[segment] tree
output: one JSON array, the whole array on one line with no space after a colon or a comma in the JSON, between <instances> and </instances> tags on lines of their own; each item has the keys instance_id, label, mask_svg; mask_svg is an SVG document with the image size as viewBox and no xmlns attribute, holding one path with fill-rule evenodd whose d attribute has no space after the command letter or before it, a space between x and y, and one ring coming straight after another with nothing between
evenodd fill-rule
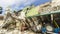
<instances>
[{"instance_id":1,"label":"tree","mask_svg":"<svg viewBox=\"0 0 60 34\"><path fill-rule=\"evenodd\" d=\"M1 6L0 8L0 14L2 14L2 10L3 10Z\"/></svg>"}]
</instances>

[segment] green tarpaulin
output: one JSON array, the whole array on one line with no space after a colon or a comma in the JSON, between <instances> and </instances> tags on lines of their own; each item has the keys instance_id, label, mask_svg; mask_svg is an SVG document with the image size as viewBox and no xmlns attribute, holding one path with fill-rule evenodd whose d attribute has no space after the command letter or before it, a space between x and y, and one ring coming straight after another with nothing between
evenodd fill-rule
<instances>
[{"instance_id":1,"label":"green tarpaulin","mask_svg":"<svg viewBox=\"0 0 60 34\"><path fill-rule=\"evenodd\" d=\"M27 17L37 15L38 13L37 8L33 8L30 10L29 11L26 15Z\"/></svg>"}]
</instances>

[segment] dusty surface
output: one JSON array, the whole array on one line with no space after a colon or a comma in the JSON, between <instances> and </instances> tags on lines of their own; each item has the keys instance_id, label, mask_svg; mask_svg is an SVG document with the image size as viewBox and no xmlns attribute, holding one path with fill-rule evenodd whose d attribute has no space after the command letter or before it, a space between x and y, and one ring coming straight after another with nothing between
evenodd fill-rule
<instances>
[{"instance_id":1,"label":"dusty surface","mask_svg":"<svg viewBox=\"0 0 60 34\"><path fill-rule=\"evenodd\" d=\"M36 34L34 32L28 31L22 31L21 33L21 31L16 29L12 30L2 29L1 27L4 21L2 20L0 20L0 34Z\"/></svg>"}]
</instances>

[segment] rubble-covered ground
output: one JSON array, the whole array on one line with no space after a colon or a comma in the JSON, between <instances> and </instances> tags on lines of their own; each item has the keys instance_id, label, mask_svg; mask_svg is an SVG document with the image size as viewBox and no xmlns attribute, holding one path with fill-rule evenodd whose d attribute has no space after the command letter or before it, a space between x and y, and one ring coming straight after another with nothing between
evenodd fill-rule
<instances>
[{"instance_id":1,"label":"rubble-covered ground","mask_svg":"<svg viewBox=\"0 0 60 34\"><path fill-rule=\"evenodd\" d=\"M9 29L4 29L0 28L0 34L43 34L41 33L37 33L33 32L30 30L21 31L17 29L16 28L12 30L11 29L7 30ZM1 22L4 22L2 21L1 20L0 25L3 24ZM54 34L56 33L51 33ZM45 32L44 34L46 34Z\"/></svg>"},{"instance_id":2,"label":"rubble-covered ground","mask_svg":"<svg viewBox=\"0 0 60 34\"><path fill-rule=\"evenodd\" d=\"M4 29L0 29L0 34L36 34L33 32L29 31L25 31L21 32L21 31L14 29L16 30L7 31L9 30Z\"/></svg>"},{"instance_id":3,"label":"rubble-covered ground","mask_svg":"<svg viewBox=\"0 0 60 34\"><path fill-rule=\"evenodd\" d=\"M0 34L36 34L34 32L28 31L21 31L17 29L12 29L14 30L8 29L1 28L2 24L5 24L3 23L4 21L5 20L0 20Z\"/></svg>"}]
</instances>

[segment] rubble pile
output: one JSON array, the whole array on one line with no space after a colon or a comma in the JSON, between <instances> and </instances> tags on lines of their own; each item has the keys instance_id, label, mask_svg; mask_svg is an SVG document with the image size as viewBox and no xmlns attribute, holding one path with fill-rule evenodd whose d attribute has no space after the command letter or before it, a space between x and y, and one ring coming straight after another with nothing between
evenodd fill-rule
<instances>
[{"instance_id":1,"label":"rubble pile","mask_svg":"<svg viewBox=\"0 0 60 34\"><path fill-rule=\"evenodd\" d=\"M27 9L26 12L23 12L26 10L22 10L19 12L13 12L12 14L10 8L7 9L5 15L4 14L4 19L1 21L0 22L3 22L1 23L0 24L0 34L38 34L39 32L39 34L43 32L44 34L43 29L45 27L47 31L45 32L49 31L53 31L53 27L49 24L51 24L51 15L43 16L30 17L26 17L26 13L30 13L28 12L27 11L29 11L31 7ZM43 11L41 12L46 11L51 11L60 10L60 6L55 7L51 7L50 3L47 4L49 5L43 5L45 6L40 5L42 6L38 8L41 8L37 11L40 12ZM56 16L56 15L55 14L55 16ZM48 25L47 26L47 24L48 24Z\"/></svg>"}]
</instances>

